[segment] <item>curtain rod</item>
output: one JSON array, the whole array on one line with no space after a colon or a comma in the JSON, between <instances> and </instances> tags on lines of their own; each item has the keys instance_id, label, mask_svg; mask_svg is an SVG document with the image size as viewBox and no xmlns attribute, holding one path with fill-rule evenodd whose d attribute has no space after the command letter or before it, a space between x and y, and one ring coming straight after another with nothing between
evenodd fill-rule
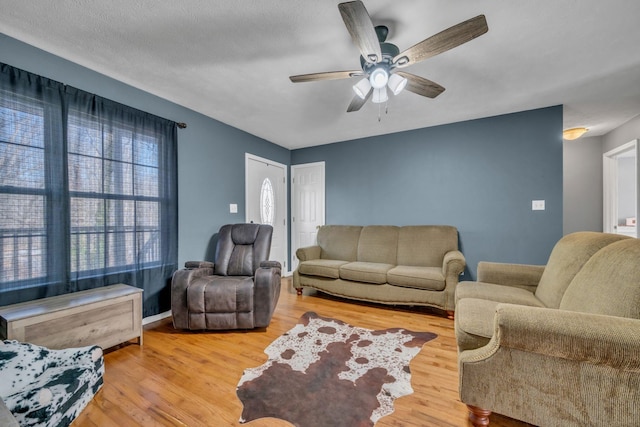
<instances>
[{"instance_id":1,"label":"curtain rod","mask_svg":"<svg viewBox=\"0 0 640 427\"><path fill-rule=\"evenodd\" d=\"M183 129L187 128L187 124L183 122L177 122L176 124L178 128Z\"/></svg>"}]
</instances>

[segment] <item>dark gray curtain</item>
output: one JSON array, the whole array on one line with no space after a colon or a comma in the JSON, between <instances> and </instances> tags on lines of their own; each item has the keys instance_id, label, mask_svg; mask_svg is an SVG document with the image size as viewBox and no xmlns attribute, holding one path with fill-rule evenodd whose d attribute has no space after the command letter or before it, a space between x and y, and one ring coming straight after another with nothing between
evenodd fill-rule
<instances>
[{"instance_id":1,"label":"dark gray curtain","mask_svg":"<svg viewBox=\"0 0 640 427\"><path fill-rule=\"evenodd\" d=\"M33 74L2 64L0 76L0 306L17 302L118 283L126 283L144 290L144 316L156 314L170 309L169 279L177 267L177 128L175 123Z\"/></svg>"}]
</instances>

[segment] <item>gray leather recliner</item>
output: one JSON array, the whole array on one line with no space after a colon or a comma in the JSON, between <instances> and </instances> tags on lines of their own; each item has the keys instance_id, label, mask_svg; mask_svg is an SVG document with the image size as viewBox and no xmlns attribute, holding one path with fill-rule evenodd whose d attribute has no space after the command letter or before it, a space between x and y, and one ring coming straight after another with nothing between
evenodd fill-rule
<instances>
[{"instance_id":1,"label":"gray leather recliner","mask_svg":"<svg viewBox=\"0 0 640 427\"><path fill-rule=\"evenodd\" d=\"M214 262L200 261L187 261L184 269L174 272L171 288L171 302L174 327L178 329L205 330L248 329L264 327L269 325L279 297L281 284L281 264L276 261L268 261L273 230L271 226L258 224L235 224L223 226L220 230Z\"/></svg>"}]
</instances>

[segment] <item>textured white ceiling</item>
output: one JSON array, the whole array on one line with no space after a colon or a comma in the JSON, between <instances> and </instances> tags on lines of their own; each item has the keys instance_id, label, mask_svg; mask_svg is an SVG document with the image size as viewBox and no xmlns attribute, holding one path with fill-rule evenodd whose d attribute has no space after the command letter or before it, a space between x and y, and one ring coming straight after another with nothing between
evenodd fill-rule
<instances>
[{"instance_id":1,"label":"textured white ceiling","mask_svg":"<svg viewBox=\"0 0 640 427\"><path fill-rule=\"evenodd\" d=\"M379 106L369 102L358 112L346 113L355 79L292 84L289 75L357 69L360 55L350 38L337 7L339 1L283 0L191 0L185 1L121 0L99 1L91 0L0 0L0 31L15 38L287 148L292 149L550 106L564 104L564 127L585 126L591 129L589 135L601 135L640 114L640 1L634 0L363 0L375 25L384 24L390 27L389 41L402 50L440 31L479 14L485 14L489 28L488 33L468 43L405 69L443 85L447 90L436 99L427 99L406 91L388 101L388 112L378 121Z\"/></svg>"}]
</instances>

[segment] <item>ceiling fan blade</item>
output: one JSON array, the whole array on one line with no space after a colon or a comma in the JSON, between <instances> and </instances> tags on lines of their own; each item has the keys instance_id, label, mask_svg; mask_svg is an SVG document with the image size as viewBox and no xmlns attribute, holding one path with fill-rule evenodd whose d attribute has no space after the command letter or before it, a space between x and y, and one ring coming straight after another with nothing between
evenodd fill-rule
<instances>
[{"instance_id":1,"label":"ceiling fan blade","mask_svg":"<svg viewBox=\"0 0 640 427\"><path fill-rule=\"evenodd\" d=\"M382 54L380 44L376 32L369 15L364 5L361 1L352 1L350 2L340 3L338 7L346 27L351 36L354 43L361 53L364 58L373 63L378 62L382 59Z\"/></svg>"},{"instance_id":2,"label":"ceiling fan blade","mask_svg":"<svg viewBox=\"0 0 640 427\"><path fill-rule=\"evenodd\" d=\"M308 74L291 76L289 77L291 81L295 83L302 82L318 81L325 80L344 79L352 77L362 76L365 74L360 70L355 70L351 71L341 71L325 72Z\"/></svg>"},{"instance_id":3,"label":"ceiling fan blade","mask_svg":"<svg viewBox=\"0 0 640 427\"><path fill-rule=\"evenodd\" d=\"M360 110L363 105L369 100L373 92L373 89L370 89L364 99L361 98L357 95L355 95L348 107L347 112L352 112Z\"/></svg>"},{"instance_id":4,"label":"ceiling fan blade","mask_svg":"<svg viewBox=\"0 0 640 427\"><path fill-rule=\"evenodd\" d=\"M475 17L451 27L435 35L430 37L398 54L392 61L398 67L403 67L414 64L421 61L449 50L476 38L488 31L486 19L484 15L479 15Z\"/></svg>"},{"instance_id":5,"label":"ceiling fan blade","mask_svg":"<svg viewBox=\"0 0 640 427\"><path fill-rule=\"evenodd\" d=\"M417 94L423 96L430 98L434 98L441 94L445 89L445 88L434 82L422 77L412 74L401 71L396 71L395 73L407 79L408 81L405 89L412 92Z\"/></svg>"}]
</instances>

